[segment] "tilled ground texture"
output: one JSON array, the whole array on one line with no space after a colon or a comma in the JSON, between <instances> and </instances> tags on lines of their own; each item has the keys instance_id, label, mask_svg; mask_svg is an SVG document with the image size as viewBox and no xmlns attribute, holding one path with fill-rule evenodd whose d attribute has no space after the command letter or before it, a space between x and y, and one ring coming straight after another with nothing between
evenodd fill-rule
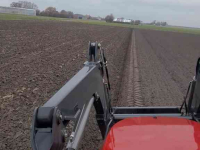
<instances>
[{"instance_id":1,"label":"tilled ground texture","mask_svg":"<svg viewBox=\"0 0 200 150\"><path fill-rule=\"evenodd\" d=\"M195 70L197 58L200 57L200 35L184 34L171 32L167 32L147 30L133 30L132 36L127 53L125 56L125 60L122 80L118 103L118 105L123 106L176 106L181 104L186 93L187 86L192 79L195 74Z\"/></svg>"},{"instance_id":2,"label":"tilled ground texture","mask_svg":"<svg viewBox=\"0 0 200 150\"><path fill-rule=\"evenodd\" d=\"M151 106L169 106L180 105L184 96L189 82L194 76L196 61L200 54L200 36L198 35L146 30L133 30L126 28L122 28L81 24L69 22L8 21L0 21L0 112L1 116L0 123L0 149L30 149L30 127L34 108L43 104L73 76L78 70L82 68L83 63L86 59L88 41L99 41L105 49L108 62L108 66L111 82L111 90L112 104L120 106L134 106L138 105ZM86 128L82 144L79 149L99 149L102 142L99 130L98 130L93 110L90 115L89 121Z\"/></svg>"},{"instance_id":3,"label":"tilled ground texture","mask_svg":"<svg viewBox=\"0 0 200 150\"><path fill-rule=\"evenodd\" d=\"M186 93L187 86L192 79L195 74L195 70L197 58L200 57L200 36L198 35L187 34L168 32L155 31L145 30L136 30L136 45L140 76L141 93L144 106L171 106L180 105Z\"/></svg>"},{"instance_id":4,"label":"tilled ground texture","mask_svg":"<svg viewBox=\"0 0 200 150\"><path fill-rule=\"evenodd\" d=\"M0 112L1 116L0 123L0 149L14 149L18 150L23 149L30 149L30 127L34 108L43 104L58 90L80 69L81 69L86 58L88 41L99 41L105 49L108 61L109 72L111 76L112 94L113 103L116 102L119 91L122 69L123 71L123 64L131 33L131 29L103 26L98 26L66 22L12 21L0 21L0 105ZM90 131L90 142L83 145L81 149L98 149L97 145L100 141L99 137L93 128L89 125Z\"/></svg>"}]
</instances>

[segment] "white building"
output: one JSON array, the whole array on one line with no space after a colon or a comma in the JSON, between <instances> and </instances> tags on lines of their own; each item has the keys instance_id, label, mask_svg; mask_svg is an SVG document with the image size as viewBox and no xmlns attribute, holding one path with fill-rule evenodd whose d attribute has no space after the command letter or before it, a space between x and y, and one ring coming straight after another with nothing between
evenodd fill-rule
<instances>
[{"instance_id":1,"label":"white building","mask_svg":"<svg viewBox=\"0 0 200 150\"><path fill-rule=\"evenodd\" d=\"M21 14L25 15L36 16L36 10L32 9L17 8L15 7L8 7L0 6L0 13L4 13L15 14Z\"/></svg>"},{"instance_id":2,"label":"white building","mask_svg":"<svg viewBox=\"0 0 200 150\"><path fill-rule=\"evenodd\" d=\"M118 18L116 18L112 21L116 22L129 23L131 23L132 20L130 19Z\"/></svg>"},{"instance_id":3,"label":"white building","mask_svg":"<svg viewBox=\"0 0 200 150\"><path fill-rule=\"evenodd\" d=\"M130 19L124 19L123 22L127 23L131 23L132 20Z\"/></svg>"}]
</instances>

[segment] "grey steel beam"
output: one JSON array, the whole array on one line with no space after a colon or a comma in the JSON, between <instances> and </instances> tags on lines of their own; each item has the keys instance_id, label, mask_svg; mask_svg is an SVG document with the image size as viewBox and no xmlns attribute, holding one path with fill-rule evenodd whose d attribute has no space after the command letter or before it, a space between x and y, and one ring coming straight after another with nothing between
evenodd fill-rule
<instances>
[{"instance_id":1,"label":"grey steel beam","mask_svg":"<svg viewBox=\"0 0 200 150\"><path fill-rule=\"evenodd\" d=\"M78 149L79 143L80 142L83 135L84 130L89 116L90 111L93 105L94 99L94 97L92 97L89 102L86 106L84 106L83 110L80 116L80 120L79 118L78 123L76 127L75 132L72 132L69 142L67 146L67 149L74 149L74 150Z\"/></svg>"}]
</instances>

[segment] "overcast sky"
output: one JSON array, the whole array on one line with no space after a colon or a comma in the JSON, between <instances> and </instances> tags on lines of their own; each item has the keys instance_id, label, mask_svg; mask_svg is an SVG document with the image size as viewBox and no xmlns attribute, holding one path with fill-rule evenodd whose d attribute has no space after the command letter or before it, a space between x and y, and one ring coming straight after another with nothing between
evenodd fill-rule
<instances>
[{"instance_id":1,"label":"overcast sky","mask_svg":"<svg viewBox=\"0 0 200 150\"><path fill-rule=\"evenodd\" d=\"M87 14L94 16L99 16L104 17L108 14L112 13L116 17L123 17L129 19L134 19L134 20L138 19L144 22L151 22L154 20L161 21L165 21L169 23L167 24L174 25L183 26L196 27L200 27L200 0L28 0L38 5L39 9L42 10L49 6L54 6L59 11L63 9L86 15ZM9 6L11 2L16 0L0 0L0 6Z\"/></svg>"}]
</instances>

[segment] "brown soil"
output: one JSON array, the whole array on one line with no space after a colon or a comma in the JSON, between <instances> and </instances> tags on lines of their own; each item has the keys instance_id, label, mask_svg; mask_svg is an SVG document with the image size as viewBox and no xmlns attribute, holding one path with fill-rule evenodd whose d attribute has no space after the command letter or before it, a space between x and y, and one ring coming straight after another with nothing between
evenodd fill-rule
<instances>
[{"instance_id":1,"label":"brown soil","mask_svg":"<svg viewBox=\"0 0 200 150\"><path fill-rule=\"evenodd\" d=\"M30 127L34 108L42 105L74 75L77 71L83 67L83 64L86 59L88 41L99 41L105 49L108 61L108 65L111 81L112 105L128 105L127 100L127 93L132 96L129 87L133 88L129 82L131 77L134 77L134 73L130 74L130 66L135 66L135 61L130 60L137 57L139 76L137 80L140 87L142 104L146 106L167 105L180 105L186 90L188 83L192 78L194 74L196 60L200 55L200 36L196 35L167 32L144 30L134 30L135 34L135 51L131 53L131 45L133 41L131 37L131 29L115 27L90 25L78 23L66 22L40 21L0 21L0 105L0 112L1 116L0 125L0 149L12 149L21 150L30 149ZM95 122L95 117L93 112L91 112L89 120L80 149L99 149L102 142L98 127L94 126Z\"/></svg>"},{"instance_id":2,"label":"brown soil","mask_svg":"<svg viewBox=\"0 0 200 150\"><path fill-rule=\"evenodd\" d=\"M137 58L139 71L139 83L141 99L141 103L145 106L180 106L182 102L186 92L189 83L192 79L195 74L195 67L197 59L200 55L200 42L199 44L200 37L199 35L185 34L179 33L158 31L148 30L134 30L136 37L136 42L135 40L137 54ZM128 79L128 75L130 75L130 63L131 55L126 55L126 62L124 66L124 73L122 78L122 82L121 91L123 91L119 96L119 105L124 106L129 106L128 99L128 86L130 83L130 79ZM133 90L133 96L132 100L133 104L136 101L134 95L134 87ZM129 45L129 47L129 53L131 50ZM132 65L134 66L134 60ZM133 43L133 41L129 44Z\"/></svg>"},{"instance_id":3,"label":"brown soil","mask_svg":"<svg viewBox=\"0 0 200 150\"><path fill-rule=\"evenodd\" d=\"M187 34L168 32L157 31L145 30L136 30L136 43L139 67L140 72L141 88L141 93L145 106L171 106L180 105L186 92L187 86L194 76L197 58L200 56L200 36L198 35Z\"/></svg>"},{"instance_id":4,"label":"brown soil","mask_svg":"<svg viewBox=\"0 0 200 150\"><path fill-rule=\"evenodd\" d=\"M117 98L118 90L120 77L122 70L124 58L129 40L130 36L130 29L104 26L98 26L66 22L58 22L18 21L0 21L0 93L0 112L1 116L0 127L0 149L30 149L30 127L34 108L43 104L58 90L80 69L81 69L86 58L88 42L91 41L97 41L101 42L106 51L109 62L109 72L112 77L111 82L113 88L112 91L112 97L115 102ZM92 146L97 149L96 143ZM95 138L96 133L94 133L94 138Z\"/></svg>"}]
</instances>

